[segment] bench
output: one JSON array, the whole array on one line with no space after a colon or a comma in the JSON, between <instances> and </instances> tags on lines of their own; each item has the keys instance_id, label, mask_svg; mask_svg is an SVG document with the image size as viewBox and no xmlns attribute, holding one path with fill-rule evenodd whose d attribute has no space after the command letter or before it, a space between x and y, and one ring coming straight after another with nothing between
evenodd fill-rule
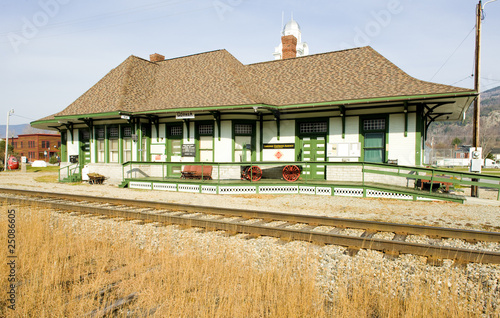
<instances>
[{"instance_id":1,"label":"bench","mask_svg":"<svg viewBox=\"0 0 500 318\"><path fill-rule=\"evenodd\" d=\"M190 165L185 165L184 168L181 173L181 178L186 179L198 179L211 180L212 178L212 171L213 167L206 165L208 166L202 165L204 166Z\"/></svg>"},{"instance_id":2,"label":"bench","mask_svg":"<svg viewBox=\"0 0 500 318\"><path fill-rule=\"evenodd\" d=\"M444 186L447 193L448 191L449 193L450 186L453 186L453 183L451 182L437 181L432 181L433 186L434 185L438 185L438 187L440 187ZM420 182L420 190L423 190L424 188L424 184L428 184L430 188L431 184L431 180L429 179L421 179Z\"/></svg>"}]
</instances>

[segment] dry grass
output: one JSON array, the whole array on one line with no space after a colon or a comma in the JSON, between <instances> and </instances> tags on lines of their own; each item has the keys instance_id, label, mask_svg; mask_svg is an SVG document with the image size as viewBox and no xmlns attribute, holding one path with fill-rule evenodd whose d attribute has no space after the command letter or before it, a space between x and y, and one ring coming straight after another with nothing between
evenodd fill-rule
<instances>
[{"instance_id":1,"label":"dry grass","mask_svg":"<svg viewBox=\"0 0 500 318\"><path fill-rule=\"evenodd\" d=\"M135 297L127 307L114 312L113 316L203 317L476 317L485 313L495 315L488 303L487 296L479 290L475 293L459 293L454 283L455 277L451 274L437 285L418 276L403 282L396 276L383 276L380 270L367 263L354 268L345 267L331 277L333 288L318 283L318 275L329 275L320 268L319 255L305 251L290 257L270 257L257 266L254 260L243 258L232 247L219 248L216 256L209 254L194 240L185 242L181 250L168 235L161 237L161 248L145 248L110 231L97 234L80 227L73 227L50 211L38 211L32 208L16 207L16 216L18 250L17 285L17 310L9 310L4 296L0 299L0 317L74 317L92 313L104 314L93 310L101 310L118 299L131 295ZM6 248L0 254L0 285L3 295L7 289ZM7 207L1 206L0 241L6 243ZM128 225L116 222L116 227Z\"/></svg>"}]
</instances>

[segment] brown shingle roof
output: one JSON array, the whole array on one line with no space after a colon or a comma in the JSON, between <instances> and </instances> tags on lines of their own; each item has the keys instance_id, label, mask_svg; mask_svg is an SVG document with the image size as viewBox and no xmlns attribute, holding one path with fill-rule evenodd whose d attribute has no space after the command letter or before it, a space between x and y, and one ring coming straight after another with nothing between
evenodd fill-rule
<instances>
[{"instance_id":1,"label":"brown shingle roof","mask_svg":"<svg viewBox=\"0 0 500 318\"><path fill-rule=\"evenodd\" d=\"M196 107L212 107L261 104L280 106L398 96L405 96L465 92L474 92L467 89L421 81L409 76L370 47L352 49L297 58L244 65L225 50L220 50L157 62L151 62L132 56L110 72L74 102L55 116L103 113L119 111L133 112Z\"/></svg>"}]
</instances>

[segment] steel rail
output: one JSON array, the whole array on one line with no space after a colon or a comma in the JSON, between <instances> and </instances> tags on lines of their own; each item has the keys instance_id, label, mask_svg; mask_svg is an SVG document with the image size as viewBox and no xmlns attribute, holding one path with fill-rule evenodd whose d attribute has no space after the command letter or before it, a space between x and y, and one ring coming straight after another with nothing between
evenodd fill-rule
<instances>
[{"instance_id":1,"label":"steel rail","mask_svg":"<svg viewBox=\"0 0 500 318\"><path fill-rule=\"evenodd\" d=\"M203 219L191 217L150 213L144 212L126 211L111 207L100 207L48 201L41 201L29 198L6 198L7 202L12 204L41 206L56 210L67 210L87 214L104 215L110 217L117 217L170 224L176 224L184 226L204 228L208 230L220 230L232 233L244 233L275 237L285 240L298 240L321 244L327 244L343 246L350 248L376 250L394 256L401 254L412 254L426 257L430 260L451 259L461 263L481 263L500 264L500 253L496 252L437 246L400 241L377 239L366 237L359 237L328 233L323 233L307 230L290 229L259 225L243 224L233 221L226 221Z\"/></svg>"},{"instance_id":2,"label":"steel rail","mask_svg":"<svg viewBox=\"0 0 500 318\"><path fill-rule=\"evenodd\" d=\"M20 195L26 195L38 197L64 199L74 201L81 201L131 206L144 208L161 209L199 213L217 214L232 217L254 218L272 221L281 221L295 223L302 223L320 226L329 226L343 228L359 229L380 232L388 232L405 235L419 235L428 236L434 238L444 238L461 239L470 242L500 242L500 232L495 232L450 228L385 222L316 216L275 212L270 212L242 209L238 209L206 206L190 205L173 203L126 199L69 194L0 188L0 193Z\"/></svg>"}]
</instances>

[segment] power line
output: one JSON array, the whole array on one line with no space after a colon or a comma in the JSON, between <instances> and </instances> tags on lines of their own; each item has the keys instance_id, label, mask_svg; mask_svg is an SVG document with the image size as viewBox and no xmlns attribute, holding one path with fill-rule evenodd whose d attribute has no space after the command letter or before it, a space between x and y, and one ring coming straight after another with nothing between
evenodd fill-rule
<instances>
[{"instance_id":1,"label":"power line","mask_svg":"<svg viewBox=\"0 0 500 318\"><path fill-rule=\"evenodd\" d=\"M471 30L457 47L446 60L443 64L431 78L430 81L434 80L433 79L441 70L448 62L451 58L457 51L469 36L475 28L475 25Z\"/></svg>"},{"instance_id":2,"label":"power line","mask_svg":"<svg viewBox=\"0 0 500 318\"><path fill-rule=\"evenodd\" d=\"M452 86L461 82L467 79L473 78L473 75L470 75L450 85Z\"/></svg>"}]
</instances>

